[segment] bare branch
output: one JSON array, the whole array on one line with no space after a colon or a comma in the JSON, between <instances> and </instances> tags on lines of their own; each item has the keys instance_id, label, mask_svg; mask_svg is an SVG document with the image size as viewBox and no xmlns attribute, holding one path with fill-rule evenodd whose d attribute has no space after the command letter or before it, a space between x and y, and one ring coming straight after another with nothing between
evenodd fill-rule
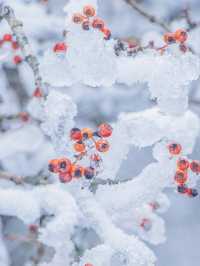
<instances>
[{"instance_id":1,"label":"bare branch","mask_svg":"<svg viewBox=\"0 0 200 266\"><path fill-rule=\"evenodd\" d=\"M156 17L154 15L150 14L141 7L134 1L136 0L123 0L127 3L136 11L150 22L159 26L165 31L170 31L170 29L168 25L167 24Z\"/></svg>"},{"instance_id":2,"label":"bare branch","mask_svg":"<svg viewBox=\"0 0 200 266\"><path fill-rule=\"evenodd\" d=\"M12 8L1 3L0 8L0 20L5 19L9 25L12 31L12 32L15 36L24 56L25 60L29 65L33 72L35 81L35 85L42 90L44 89L44 85L42 79L39 68L39 63L36 56L34 55L33 54L30 45L29 41L23 30L23 23L19 20L16 17L14 12Z\"/></svg>"}]
</instances>

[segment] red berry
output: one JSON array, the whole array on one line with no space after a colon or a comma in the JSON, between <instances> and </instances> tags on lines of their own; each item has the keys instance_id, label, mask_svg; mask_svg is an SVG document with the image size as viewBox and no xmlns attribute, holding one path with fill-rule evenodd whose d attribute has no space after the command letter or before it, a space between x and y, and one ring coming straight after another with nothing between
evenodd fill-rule
<instances>
[{"instance_id":1,"label":"red berry","mask_svg":"<svg viewBox=\"0 0 200 266\"><path fill-rule=\"evenodd\" d=\"M70 132L70 138L75 141L78 141L82 139L82 134L80 129L78 128L72 128Z\"/></svg>"},{"instance_id":2,"label":"red berry","mask_svg":"<svg viewBox=\"0 0 200 266\"><path fill-rule=\"evenodd\" d=\"M86 179L92 179L95 175L95 169L91 167L88 167L84 169L84 175Z\"/></svg>"},{"instance_id":3,"label":"red berry","mask_svg":"<svg viewBox=\"0 0 200 266\"><path fill-rule=\"evenodd\" d=\"M189 168L190 164L188 160L183 158L181 158L177 161L177 165L178 169L184 171Z\"/></svg>"},{"instance_id":4,"label":"red berry","mask_svg":"<svg viewBox=\"0 0 200 266\"><path fill-rule=\"evenodd\" d=\"M181 170L177 170L175 175L174 178L176 182L180 185L181 185L185 184L188 178L188 176L187 172Z\"/></svg>"},{"instance_id":5,"label":"red berry","mask_svg":"<svg viewBox=\"0 0 200 266\"><path fill-rule=\"evenodd\" d=\"M186 31L182 29L178 29L174 34L176 41L177 41L181 43L182 43L186 41L188 36L187 37L187 32Z\"/></svg>"},{"instance_id":6,"label":"red berry","mask_svg":"<svg viewBox=\"0 0 200 266\"><path fill-rule=\"evenodd\" d=\"M107 152L109 149L109 144L107 140L101 139L97 141L96 144L96 149L100 152Z\"/></svg>"},{"instance_id":7,"label":"red berry","mask_svg":"<svg viewBox=\"0 0 200 266\"><path fill-rule=\"evenodd\" d=\"M140 224L140 225L145 231L149 231L151 229L152 225L151 221L149 219L146 218L142 219L141 223Z\"/></svg>"},{"instance_id":8,"label":"red berry","mask_svg":"<svg viewBox=\"0 0 200 266\"><path fill-rule=\"evenodd\" d=\"M101 124L98 128L98 134L102 137L110 137L112 134L112 130L113 130L111 126L108 124L105 123Z\"/></svg>"},{"instance_id":9,"label":"red berry","mask_svg":"<svg viewBox=\"0 0 200 266\"><path fill-rule=\"evenodd\" d=\"M84 16L78 13L75 13L72 18L72 21L77 24L79 24L83 22L84 18Z\"/></svg>"},{"instance_id":10,"label":"red berry","mask_svg":"<svg viewBox=\"0 0 200 266\"><path fill-rule=\"evenodd\" d=\"M71 181L72 180L72 176L71 173L65 172L61 173L59 173L59 178L62 183L66 183Z\"/></svg>"},{"instance_id":11,"label":"red berry","mask_svg":"<svg viewBox=\"0 0 200 266\"><path fill-rule=\"evenodd\" d=\"M43 96L42 93L42 92L40 88L36 88L33 94L34 97L39 98Z\"/></svg>"},{"instance_id":12,"label":"red berry","mask_svg":"<svg viewBox=\"0 0 200 266\"><path fill-rule=\"evenodd\" d=\"M17 50L19 47L18 43L14 41L12 43L12 48L15 50Z\"/></svg>"},{"instance_id":13,"label":"red berry","mask_svg":"<svg viewBox=\"0 0 200 266\"><path fill-rule=\"evenodd\" d=\"M6 34L3 36L3 40L6 42L11 42L12 40L12 35L10 34Z\"/></svg>"},{"instance_id":14,"label":"red berry","mask_svg":"<svg viewBox=\"0 0 200 266\"><path fill-rule=\"evenodd\" d=\"M93 266L93 264L89 263L87 263L83 266Z\"/></svg>"},{"instance_id":15,"label":"red berry","mask_svg":"<svg viewBox=\"0 0 200 266\"><path fill-rule=\"evenodd\" d=\"M102 30L104 28L105 24L103 20L99 18L95 18L92 23L93 28L96 28Z\"/></svg>"},{"instance_id":16,"label":"red berry","mask_svg":"<svg viewBox=\"0 0 200 266\"><path fill-rule=\"evenodd\" d=\"M13 59L15 64L20 64L22 62L22 58L20 56L16 55L16 57L15 55Z\"/></svg>"},{"instance_id":17,"label":"red berry","mask_svg":"<svg viewBox=\"0 0 200 266\"><path fill-rule=\"evenodd\" d=\"M86 15L88 17L93 17L95 15L95 11L94 7L93 7L89 5L88 5L84 7L83 10L84 15Z\"/></svg>"},{"instance_id":18,"label":"red berry","mask_svg":"<svg viewBox=\"0 0 200 266\"><path fill-rule=\"evenodd\" d=\"M180 144L176 143L170 143L168 146L168 147L170 154L175 155L181 154L180 153L182 149L182 146Z\"/></svg>"},{"instance_id":19,"label":"red berry","mask_svg":"<svg viewBox=\"0 0 200 266\"><path fill-rule=\"evenodd\" d=\"M200 162L196 160L193 160L190 164L190 168L192 171L193 172L197 174L199 174L200 172Z\"/></svg>"},{"instance_id":20,"label":"red berry","mask_svg":"<svg viewBox=\"0 0 200 266\"><path fill-rule=\"evenodd\" d=\"M19 116L20 118L23 122L27 122L29 119L29 114L26 112L20 112Z\"/></svg>"},{"instance_id":21,"label":"red berry","mask_svg":"<svg viewBox=\"0 0 200 266\"><path fill-rule=\"evenodd\" d=\"M32 233L36 234L38 231L38 225L34 224L30 224L32 225L29 225L29 231Z\"/></svg>"},{"instance_id":22,"label":"red berry","mask_svg":"<svg viewBox=\"0 0 200 266\"><path fill-rule=\"evenodd\" d=\"M90 28L90 22L88 20L84 20L86 21L83 21L82 26L83 30L89 30Z\"/></svg>"},{"instance_id":23,"label":"red berry","mask_svg":"<svg viewBox=\"0 0 200 266\"><path fill-rule=\"evenodd\" d=\"M66 158L61 158L63 159L59 159L58 166L60 174L61 173L69 173L71 171L72 167L71 161L70 160Z\"/></svg>"},{"instance_id":24,"label":"red berry","mask_svg":"<svg viewBox=\"0 0 200 266\"><path fill-rule=\"evenodd\" d=\"M175 42L175 37L173 33L165 33L163 37L165 43L170 44Z\"/></svg>"},{"instance_id":25,"label":"red berry","mask_svg":"<svg viewBox=\"0 0 200 266\"><path fill-rule=\"evenodd\" d=\"M95 153L96 154L92 154L90 158L92 162L93 161L98 162L102 160L100 156L99 155Z\"/></svg>"},{"instance_id":26,"label":"red berry","mask_svg":"<svg viewBox=\"0 0 200 266\"><path fill-rule=\"evenodd\" d=\"M100 30L104 33L104 38L105 40L109 40L111 37L111 32L108 28L104 28Z\"/></svg>"},{"instance_id":27,"label":"red berry","mask_svg":"<svg viewBox=\"0 0 200 266\"><path fill-rule=\"evenodd\" d=\"M59 42L61 43L56 43L53 49L55 53L62 52L66 52L67 50L67 45L63 42Z\"/></svg>"}]
</instances>

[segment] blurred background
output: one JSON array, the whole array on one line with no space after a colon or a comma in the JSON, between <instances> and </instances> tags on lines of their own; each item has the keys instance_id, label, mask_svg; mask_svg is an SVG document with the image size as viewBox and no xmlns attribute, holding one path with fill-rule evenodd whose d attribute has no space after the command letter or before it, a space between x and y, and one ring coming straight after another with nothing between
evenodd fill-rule
<instances>
[{"instance_id":1,"label":"blurred background","mask_svg":"<svg viewBox=\"0 0 200 266\"><path fill-rule=\"evenodd\" d=\"M200 203L200 198L190 199L179 195L174 191L168 189L167 193L171 202L170 208L163 216L166 223L167 241L163 244L156 246L152 246L158 258L158 266L200 266L200 213L199 209ZM154 105L154 101L150 100L149 93L145 85L137 85L129 87L118 85L111 88L93 88L80 85L68 88L58 88L71 96L78 105L77 125L89 125L94 126L102 121L114 122L121 112L139 111ZM52 48L55 42L64 40L63 33L65 26L65 14L63 8L68 0L7 0L6 2L14 8L19 19L23 21L26 34L30 39L33 50L41 59L45 51ZM0 47L0 128L2 132L19 127L19 123L11 119L24 109L29 98L34 92L34 83L32 75L26 63L17 64L13 63L13 56L8 46ZM99 16L105 20L111 31L114 38L131 39L139 43L146 44L150 41L154 40L159 43L162 35L165 30L157 24L151 22L135 10L127 0L99 0ZM171 30L181 27L189 29L189 44L195 53L200 55L200 0L130 0L148 13L152 14L169 25ZM17 159L15 153L5 157L0 154L1 168L14 174L36 176L41 172L52 153L52 149L43 145L43 146L26 154L22 153L18 154ZM151 148L139 150L132 148L127 161L123 162L120 172L121 176L129 177L137 175L152 159ZM192 84L190 91L190 108L200 116L200 84L199 80ZM17 246L7 244L13 258L13 266L22 266L22 254L16 258ZM191 158L200 159L200 136ZM0 38L10 31L6 23L2 21L0 29Z\"/></svg>"}]
</instances>

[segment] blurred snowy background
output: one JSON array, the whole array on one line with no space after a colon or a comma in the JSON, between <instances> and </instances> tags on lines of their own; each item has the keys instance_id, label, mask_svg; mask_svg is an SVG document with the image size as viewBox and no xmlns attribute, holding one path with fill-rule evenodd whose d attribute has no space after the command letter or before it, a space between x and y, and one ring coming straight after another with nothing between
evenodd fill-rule
<instances>
[{"instance_id":1,"label":"blurred snowy background","mask_svg":"<svg viewBox=\"0 0 200 266\"><path fill-rule=\"evenodd\" d=\"M159 266L200 266L200 213L199 209L200 203L199 197L194 199L185 198L171 190L167 192L171 202L169 210L163 216L166 222L167 239L164 244L152 247L157 255ZM123 85L118 85L111 88L91 88L79 85L68 88L64 87L60 90L67 92L77 104L78 108L77 124L81 126L98 124L102 121L115 121L120 112L144 110L155 103L149 100L149 93L145 85L138 85L130 88ZM66 0L4 0L15 9L18 18L24 22L24 29L31 42L31 46L41 59L45 51L52 48L55 42L62 40L65 20L65 14L63 10ZM5 114L12 116L20 112L26 104L29 97L35 89L32 74L25 62L15 67L7 46L0 50L0 94L1 98L0 109L1 129L4 133L7 129L19 127L18 123L11 124L9 119L4 119ZM163 32L162 28L157 25L150 23L147 19L140 15L124 0L99 0L99 15L104 19L111 30L113 37L136 39L144 43L151 40L157 40ZM42 140L42 146L36 145L27 155L19 151L16 158L16 154L11 147L5 147L6 140L0 142L0 157L2 169L21 175L37 175L53 155L52 148ZM150 13L170 24L171 29L187 26L186 20L182 17L183 10L189 7L190 16L194 22L200 22L200 0L137 0L138 5L142 7ZM120 171L127 177L137 175L145 165L152 161L150 149L132 149L128 160L123 163ZM190 91L190 108L200 116L200 82L196 81L192 85ZM196 53L200 55L200 27L196 27L189 35L189 43ZM200 159L200 138L199 136L192 158ZM1 22L0 37L10 30L5 22ZM20 258L20 252L15 246L8 244L11 254L18 252ZM22 266L16 259L12 266ZM40 132L36 132L36 139L40 138ZM5 157L5 150L7 148L7 156ZM17 142L18 138L13 140Z\"/></svg>"}]
</instances>

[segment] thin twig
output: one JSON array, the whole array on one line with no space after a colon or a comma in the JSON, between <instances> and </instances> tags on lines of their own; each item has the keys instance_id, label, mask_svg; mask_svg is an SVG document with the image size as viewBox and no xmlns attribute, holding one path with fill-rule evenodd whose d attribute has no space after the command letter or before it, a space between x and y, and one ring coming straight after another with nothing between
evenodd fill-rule
<instances>
[{"instance_id":1,"label":"thin twig","mask_svg":"<svg viewBox=\"0 0 200 266\"><path fill-rule=\"evenodd\" d=\"M7 172L1 171L0 172L0 179L3 179L11 181L17 184L22 184L23 182L23 177L11 174Z\"/></svg>"},{"instance_id":2,"label":"thin twig","mask_svg":"<svg viewBox=\"0 0 200 266\"><path fill-rule=\"evenodd\" d=\"M16 17L13 9L9 6L2 4L0 6L0 20L5 19L9 25L12 31L12 32L15 36L24 56L25 60L29 65L33 72L35 82L35 86L41 90L41 92L44 88L44 85L42 79L39 68L39 63L36 56L34 55L33 54L30 45L29 41L23 30L23 23L19 20Z\"/></svg>"},{"instance_id":3,"label":"thin twig","mask_svg":"<svg viewBox=\"0 0 200 266\"><path fill-rule=\"evenodd\" d=\"M123 0L127 3L136 11L150 22L159 26L165 31L170 31L170 29L168 25L163 21L154 16L155 15L150 14L141 7L134 1L136 0Z\"/></svg>"}]
</instances>

